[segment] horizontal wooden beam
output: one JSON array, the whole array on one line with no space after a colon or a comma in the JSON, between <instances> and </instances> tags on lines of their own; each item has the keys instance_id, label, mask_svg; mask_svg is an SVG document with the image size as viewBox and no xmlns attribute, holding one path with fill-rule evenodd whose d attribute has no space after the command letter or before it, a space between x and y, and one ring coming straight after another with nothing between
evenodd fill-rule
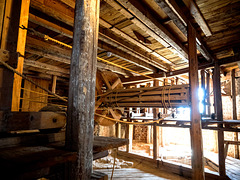
<instances>
[{"instance_id":1,"label":"horizontal wooden beam","mask_svg":"<svg viewBox=\"0 0 240 180\"><path fill-rule=\"evenodd\" d=\"M101 40L123 51L128 53L137 58L142 60L142 61L146 62L151 65L161 70L166 71L170 69L170 67L167 68L167 65L165 64L157 58L153 56L149 53L147 53L140 48L135 45L134 46L120 38L115 34L113 34L111 30L103 28L100 27L99 32L100 30L99 36L99 40Z\"/></svg>"},{"instance_id":2,"label":"horizontal wooden beam","mask_svg":"<svg viewBox=\"0 0 240 180\"><path fill-rule=\"evenodd\" d=\"M24 130L46 129L50 129L61 128L66 124L66 117L65 113L57 112L6 112L0 111L0 132L6 132Z\"/></svg>"},{"instance_id":3,"label":"horizontal wooden beam","mask_svg":"<svg viewBox=\"0 0 240 180\"><path fill-rule=\"evenodd\" d=\"M55 45L50 45L49 43L33 38L28 36L27 39L26 52L40 56L59 62L64 63L69 65L70 63L71 51L66 49L61 48ZM101 62L97 62L97 67L103 69L107 69L117 73L126 76L131 76L133 75L129 72L118 67L116 67L112 65L105 64ZM41 65L38 63L39 66L30 61L27 65L34 67L41 68L41 69L50 70L51 68L47 63L42 63ZM63 70L62 72L66 72L65 74L69 74L69 69L67 73L66 71L66 69L57 67L57 69L55 68L56 66L51 65L57 72L61 73L61 72L61 68ZM46 65L46 68L44 68L44 64ZM51 73L54 74L54 72Z\"/></svg>"},{"instance_id":4,"label":"horizontal wooden beam","mask_svg":"<svg viewBox=\"0 0 240 180\"><path fill-rule=\"evenodd\" d=\"M57 72L62 73L68 75L70 74L69 69L62 68L52 65L46 63L38 62L40 61L35 61L27 59L25 59L24 62L24 66L29 66L38 68L43 69L49 71Z\"/></svg>"},{"instance_id":5,"label":"horizontal wooden beam","mask_svg":"<svg viewBox=\"0 0 240 180\"><path fill-rule=\"evenodd\" d=\"M157 68L156 68L149 64L131 55L130 54L123 51L119 49L116 49L115 47L108 44L100 40L99 39L98 44L99 49L108 51L110 52L115 56L126 61L134 64L140 67L149 71L156 72L158 71Z\"/></svg>"},{"instance_id":6,"label":"horizontal wooden beam","mask_svg":"<svg viewBox=\"0 0 240 180\"><path fill-rule=\"evenodd\" d=\"M68 11L64 14L63 15L60 11L59 13L56 8L53 7L55 6L48 6L39 2L40 3L38 3L34 1L31 3L31 7L32 7L39 10L44 13L46 13L51 16L61 21L66 23L71 26L73 26L74 18L74 14L69 11ZM59 27L60 26L53 25L53 23L47 22L40 18L39 18L32 16L30 18L30 21L37 23L37 20L42 22L37 24L42 25L46 23L48 24L44 26L50 26L52 30L55 29L59 29L57 30L59 33L63 32L69 36L69 37L73 35L67 30ZM157 73L158 69L153 67L154 66L147 64L149 63L141 62L143 60L136 59L138 60L133 60L137 58L134 58L128 59L128 56L122 55L125 57L120 57L125 59L123 60L128 60L128 61L133 63L143 68ZM65 6L58 2L54 0L54 2L63 8L67 8ZM121 54L125 54L127 52L125 52ZM120 56L119 53L118 51L118 56ZM138 62L142 64L137 64ZM130 55L129 57L131 57ZM101 21L100 22L101 24Z\"/></svg>"},{"instance_id":7,"label":"horizontal wooden beam","mask_svg":"<svg viewBox=\"0 0 240 180\"><path fill-rule=\"evenodd\" d=\"M128 0L119 0L115 1L109 0L105 0L106 2L118 11L129 19L137 26L143 30L163 45L171 50L170 46L171 47L173 47L182 57L186 59L188 58L187 54L187 50L178 39L177 39L157 20L156 20L154 16L150 13L151 11L147 9L138 1Z\"/></svg>"},{"instance_id":8,"label":"horizontal wooden beam","mask_svg":"<svg viewBox=\"0 0 240 180\"><path fill-rule=\"evenodd\" d=\"M183 176L183 177L192 178L192 171L191 167L192 166L180 164L182 165L177 165L168 161L162 160L155 160L151 158L146 157L139 155L131 153L124 152L122 151L118 151L118 156L124 159L125 158L140 162L147 166L154 168L158 168L162 170ZM220 177L217 175L210 173L205 173L206 177L207 180L218 180Z\"/></svg>"},{"instance_id":9,"label":"horizontal wooden beam","mask_svg":"<svg viewBox=\"0 0 240 180\"><path fill-rule=\"evenodd\" d=\"M158 5L158 6L162 8L165 13L169 16L172 21L173 19L174 24L178 27L183 34L187 37L187 30L186 26L187 24L190 20L190 18L186 18L186 16L178 6L176 2L177 1L171 0L168 2L167 2L164 0L155 0L155 1ZM206 48L202 43L203 43L200 36L198 35L199 42L197 42L197 48L201 54L202 54L205 59L209 61L213 59L212 58L209 52ZM178 13L178 16L175 12L180 12L178 11L181 11L181 13ZM170 4L171 2L171 8L169 4ZM175 9L173 11L172 8L174 8ZM182 17L183 16L185 17Z\"/></svg>"},{"instance_id":10,"label":"horizontal wooden beam","mask_svg":"<svg viewBox=\"0 0 240 180\"><path fill-rule=\"evenodd\" d=\"M198 7L195 1L191 0L183 0L183 2L187 5L189 9L191 14L194 18L197 23L202 30L203 32L207 37L212 35L211 31L207 24Z\"/></svg>"},{"instance_id":11,"label":"horizontal wooden beam","mask_svg":"<svg viewBox=\"0 0 240 180\"><path fill-rule=\"evenodd\" d=\"M117 2L110 0L105 0L106 2L118 11L129 19L137 26L148 33L151 36L167 48L172 49L169 47L173 47L183 58L187 59L187 50L178 39L177 39L157 20L155 18L152 14L150 14L151 11L147 9L139 2L130 0L131 1L123 0L117 0Z\"/></svg>"},{"instance_id":12,"label":"horizontal wooden beam","mask_svg":"<svg viewBox=\"0 0 240 180\"><path fill-rule=\"evenodd\" d=\"M189 70L189 68L185 68L181 69L165 73L159 72L161 73L149 74L148 76L155 78L159 78L168 77L174 76L187 73ZM150 79L146 77L142 76L137 76L135 77L123 78L121 79L123 83L123 84L127 84L140 82L149 81ZM240 61L240 54L238 53L234 56L221 59L218 61L219 65L223 65ZM203 64L199 64L198 69L199 70L214 67L214 63L201 63Z\"/></svg>"},{"instance_id":13,"label":"horizontal wooden beam","mask_svg":"<svg viewBox=\"0 0 240 180\"><path fill-rule=\"evenodd\" d=\"M153 56L156 60L156 62L158 62L162 60L164 62L171 65L173 63L158 53L153 51L153 50L148 47L130 36L106 21L100 18L100 25L107 29L109 29L110 32L106 31L108 30L100 31L100 32L109 37L113 37L112 31L115 35L119 36L124 39L125 39L131 43L138 47L139 48L136 48L132 47L133 50L138 52L142 50L145 51ZM115 36L114 36L115 38L117 37ZM112 34L111 36L109 35ZM125 43L124 45L126 45ZM130 44L129 45L130 47Z\"/></svg>"}]
</instances>

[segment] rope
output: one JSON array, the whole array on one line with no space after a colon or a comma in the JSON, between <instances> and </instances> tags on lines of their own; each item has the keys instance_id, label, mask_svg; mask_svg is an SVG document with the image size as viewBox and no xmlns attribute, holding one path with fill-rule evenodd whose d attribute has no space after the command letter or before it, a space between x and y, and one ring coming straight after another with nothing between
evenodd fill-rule
<instances>
[{"instance_id":1,"label":"rope","mask_svg":"<svg viewBox=\"0 0 240 180\"><path fill-rule=\"evenodd\" d=\"M19 99L26 100L32 102L46 104L53 105L61 107L66 107L68 106L56 104L44 102L39 101L35 101L28 98L21 98Z\"/></svg>"},{"instance_id":2,"label":"rope","mask_svg":"<svg viewBox=\"0 0 240 180\"><path fill-rule=\"evenodd\" d=\"M44 38L45 40L49 40L56 43L66 47L72 49L72 46L62 42L53 38L49 37L49 36L36 31L35 30L31 28L27 28L23 26L24 27L20 27L20 28L25 29L29 31L30 31L30 33L34 34L41 38ZM109 64L116 66L129 71L135 73L146 77L150 79L152 79L148 81L156 80L157 80L157 79L150 76L146 75L143 73L138 72L122 66L106 60L102 58L98 57L96 58L98 59Z\"/></svg>"},{"instance_id":3,"label":"rope","mask_svg":"<svg viewBox=\"0 0 240 180\"><path fill-rule=\"evenodd\" d=\"M1 59L0 62L2 64L8 69L12 71L26 80L35 85L41 89L58 98L66 102L67 102L67 100L56 94L45 88L44 88L32 80L28 78L24 75L17 71L9 65L3 61Z\"/></svg>"},{"instance_id":4,"label":"rope","mask_svg":"<svg viewBox=\"0 0 240 180\"><path fill-rule=\"evenodd\" d=\"M62 45L71 49L72 49L72 46L57 40L52 38L47 35L44 35L44 39L47 40L49 40L61 45Z\"/></svg>"},{"instance_id":5,"label":"rope","mask_svg":"<svg viewBox=\"0 0 240 180\"><path fill-rule=\"evenodd\" d=\"M52 97L56 97L53 95L51 95L39 92L30 90L31 89L21 88L22 89L33 93L42 95ZM61 96L62 97L66 99L69 97Z\"/></svg>"}]
</instances>

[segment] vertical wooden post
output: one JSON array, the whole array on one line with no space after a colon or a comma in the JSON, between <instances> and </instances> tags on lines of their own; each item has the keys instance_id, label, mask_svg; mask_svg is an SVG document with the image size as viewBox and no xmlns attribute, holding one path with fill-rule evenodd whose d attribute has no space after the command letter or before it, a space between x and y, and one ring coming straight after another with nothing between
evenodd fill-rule
<instances>
[{"instance_id":1,"label":"vertical wooden post","mask_svg":"<svg viewBox=\"0 0 240 180\"><path fill-rule=\"evenodd\" d=\"M68 164L66 168L66 175L65 179L71 179L75 180L79 179L90 179L92 171L93 147L94 112L95 104L95 93L97 53L97 49L99 17L100 1L98 0L76 0L75 13L73 43L71 61L68 104L68 113L66 133L66 148L73 151L77 151L77 160Z\"/></svg>"},{"instance_id":2,"label":"vertical wooden post","mask_svg":"<svg viewBox=\"0 0 240 180\"><path fill-rule=\"evenodd\" d=\"M16 70L21 73L23 72L24 57L25 53L25 48L27 33L27 31L23 29L19 28L18 33L17 47L17 51L20 55L18 58L17 66ZM14 78L12 94L12 111L19 111L20 101L21 86L22 82L22 77L16 74L14 74ZM25 26L23 27L28 27L28 20L29 14L30 0L22 0L20 16L19 25L20 27Z\"/></svg>"},{"instance_id":3,"label":"vertical wooden post","mask_svg":"<svg viewBox=\"0 0 240 180\"><path fill-rule=\"evenodd\" d=\"M155 124L154 123L153 130L153 159L156 160L158 158L159 154L159 126L158 126ZM153 108L153 117L154 119L158 118L159 108ZM155 87L159 86L159 80L154 80L153 85Z\"/></svg>"},{"instance_id":4,"label":"vertical wooden post","mask_svg":"<svg viewBox=\"0 0 240 180\"><path fill-rule=\"evenodd\" d=\"M178 85L179 78L177 76L176 79L176 85Z\"/></svg>"},{"instance_id":5,"label":"vertical wooden post","mask_svg":"<svg viewBox=\"0 0 240 180\"><path fill-rule=\"evenodd\" d=\"M215 61L214 74L214 86L213 84L214 90L214 102L218 121L223 121L222 103L221 90L220 72L220 68L218 63L216 59ZM220 176L224 177L226 176L225 167L224 147L224 133L222 130L218 130L218 148L219 166L219 172ZM221 125L219 125L219 127L224 127Z\"/></svg>"},{"instance_id":6,"label":"vertical wooden post","mask_svg":"<svg viewBox=\"0 0 240 180\"><path fill-rule=\"evenodd\" d=\"M132 124L128 124L127 126L128 130L127 133L128 131L127 136L128 141L129 139L129 144L127 146L127 152L132 152L132 148L133 134L133 125Z\"/></svg>"},{"instance_id":7,"label":"vertical wooden post","mask_svg":"<svg viewBox=\"0 0 240 180\"><path fill-rule=\"evenodd\" d=\"M192 158L192 164L193 176L192 178L196 180L201 180L205 179L204 168L203 157L202 136L201 121L201 117L199 111L198 89L199 84L198 75L198 63L196 47L196 32L192 25L188 22L188 36L189 64L189 78L190 86L191 94L190 92L191 102L191 130L190 128L191 134L190 132L191 136Z\"/></svg>"},{"instance_id":8,"label":"vertical wooden post","mask_svg":"<svg viewBox=\"0 0 240 180\"><path fill-rule=\"evenodd\" d=\"M233 120L237 120L237 113L236 98L236 91L235 76L235 70L234 68L231 72L231 85L232 97L232 101L233 115L232 113ZM235 158L239 159L239 145L235 145ZM234 132L234 141L238 141L238 132Z\"/></svg>"},{"instance_id":9,"label":"vertical wooden post","mask_svg":"<svg viewBox=\"0 0 240 180\"><path fill-rule=\"evenodd\" d=\"M210 107L211 109L210 102L210 77L209 70L207 71L206 80L206 102L207 104L205 112L206 112L207 109L207 114L210 115L211 113Z\"/></svg>"},{"instance_id":10,"label":"vertical wooden post","mask_svg":"<svg viewBox=\"0 0 240 180\"><path fill-rule=\"evenodd\" d=\"M4 13L6 4L6 0L0 0L0 43L1 41L1 37L3 26Z\"/></svg>"},{"instance_id":11,"label":"vertical wooden post","mask_svg":"<svg viewBox=\"0 0 240 180\"><path fill-rule=\"evenodd\" d=\"M118 123L117 126L117 136L118 138L122 138L121 135L121 123Z\"/></svg>"},{"instance_id":12,"label":"vertical wooden post","mask_svg":"<svg viewBox=\"0 0 240 180\"><path fill-rule=\"evenodd\" d=\"M20 43L21 42L24 44L21 44L25 49L25 44L21 41L25 38L23 37L20 38L20 29L19 27L20 23L26 26L27 27L25 16L28 12L29 6L29 1L23 0L21 5L21 1L17 0L6 0L0 2L4 3L3 9L0 10L4 13L2 15L1 13L2 22L0 26L1 26L0 42L0 46L2 50L6 50L12 52L22 52L23 47L20 47ZM0 87L1 91L0 96L0 110L6 110L10 111L12 107L12 101L14 77L14 73L4 68L0 68L0 82ZM18 56L13 56L11 52L10 55L9 59L7 63L15 68L17 68L18 64ZM20 64L22 59L20 57ZM20 92L20 87L19 90Z\"/></svg>"},{"instance_id":13,"label":"vertical wooden post","mask_svg":"<svg viewBox=\"0 0 240 180\"><path fill-rule=\"evenodd\" d=\"M147 143L150 144L151 142L151 125L148 125L147 128Z\"/></svg>"},{"instance_id":14,"label":"vertical wooden post","mask_svg":"<svg viewBox=\"0 0 240 180\"><path fill-rule=\"evenodd\" d=\"M52 77L52 88L51 89L54 94L56 92L56 89L57 77L58 76L54 75Z\"/></svg>"},{"instance_id":15,"label":"vertical wooden post","mask_svg":"<svg viewBox=\"0 0 240 180\"><path fill-rule=\"evenodd\" d=\"M201 70L201 88L203 89L204 95L202 102L203 106L203 113L201 114L205 115L206 113L206 107L205 100L206 96L205 83L205 71L203 70Z\"/></svg>"}]
</instances>

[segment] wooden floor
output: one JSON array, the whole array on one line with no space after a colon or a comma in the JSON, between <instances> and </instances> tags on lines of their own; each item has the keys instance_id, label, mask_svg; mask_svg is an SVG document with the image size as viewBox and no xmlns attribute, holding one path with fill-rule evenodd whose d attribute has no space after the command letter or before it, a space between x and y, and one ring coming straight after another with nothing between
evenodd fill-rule
<instances>
[{"instance_id":1,"label":"wooden floor","mask_svg":"<svg viewBox=\"0 0 240 180\"><path fill-rule=\"evenodd\" d=\"M238 159L237 159L227 156L226 159L225 164L226 162L226 173L228 177L232 180L240 180L240 160ZM212 162L213 168L214 166L215 165L217 169L218 167L218 154L214 153L206 153L204 154L205 158L206 158Z\"/></svg>"},{"instance_id":2,"label":"wooden floor","mask_svg":"<svg viewBox=\"0 0 240 180\"><path fill-rule=\"evenodd\" d=\"M116 180L120 180L118 179L125 180L129 180L127 179L134 180L140 180L138 179L145 180L164 180L169 179L180 180L184 180L185 178L169 173L164 172L159 170L154 170L154 172L151 172L151 170L146 170L134 168L124 168L120 169L115 169L114 172L113 179ZM98 169L96 170L107 174L108 174L108 179L112 178L111 177L112 169ZM159 172L156 172L157 171Z\"/></svg>"}]
</instances>

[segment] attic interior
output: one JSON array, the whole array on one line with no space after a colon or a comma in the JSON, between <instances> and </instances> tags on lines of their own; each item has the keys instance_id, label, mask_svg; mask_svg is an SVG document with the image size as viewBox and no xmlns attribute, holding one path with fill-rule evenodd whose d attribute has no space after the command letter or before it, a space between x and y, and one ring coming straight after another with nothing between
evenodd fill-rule
<instances>
[{"instance_id":1,"label":"attic interior","mask_svg":"<svg viewBox=\"0 0 240 180\"><path fill-rule=\"evenodd\" d=\"M239 137L240 127L240 56L240 0L92 0L0 0L0 156L0 178L7 179L140 179L240 179Z\"/></svg>"}]
</instances>

